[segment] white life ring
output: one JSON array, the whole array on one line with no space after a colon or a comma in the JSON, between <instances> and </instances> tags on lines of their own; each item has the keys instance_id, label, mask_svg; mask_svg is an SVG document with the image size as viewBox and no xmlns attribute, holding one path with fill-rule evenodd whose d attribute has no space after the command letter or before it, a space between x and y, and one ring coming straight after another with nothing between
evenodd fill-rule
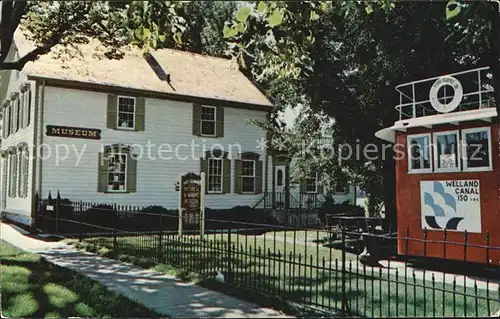
<instances>
[{"instance_id":1,"label":"white life ring","mask_svg":"<svg viewBox=\"0 0 500 319\"><path fill-rule=\"evenodd\" d=\"M430 102L434 109L441 113L446 113L451 112L457 108L460 104L463 98L463 88L459 80L451 76L444 76L436 80L432 86L429 93L429 98ZM439 89L446 85L453 87L454 91L454 95L452 100L450 103L444 104L439 101L438 95Z\"/></svg>"}]
</instances>

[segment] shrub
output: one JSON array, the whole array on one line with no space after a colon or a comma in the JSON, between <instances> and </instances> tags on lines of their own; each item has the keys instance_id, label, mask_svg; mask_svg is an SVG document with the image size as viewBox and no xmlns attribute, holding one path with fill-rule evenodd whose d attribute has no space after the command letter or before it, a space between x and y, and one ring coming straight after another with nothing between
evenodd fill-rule
<instances>
[{"instance_id":1,"label":"shrub","mask_svg":"<svg viewBox=\"0 0 500 319\"><path fill-rule=\"evenodd\" d=\"M107 204L100 204L95 206L94 206L84 212L82 218L86 223L99 226L108 227L112 228L116 226L117 220L117 213L111 205ZM99 231L99 229L96 230Z\"/></svg>"},{"instance_id":2,"label":"shrub","mask_svg":"<svg viewBox=\"0 0 500 319\"><path fill-rule=\"evenodd\" d=\"M253 209L251 206L236 206L230 209L216 210L208 208L205 209L205 218L209 220L205 223L207 228L225 228L252 227L251 225L237 224L239 223L270 224L275 225L279 223L276 218L266 211Z\"/></svg>"},{"instance_id":3,"label":"shrub","mask_svg":"<svg viewBox=\"0 0 500 319\"><path fill-rule=\"evenodd\" d=\"M353 212L359 212L355 215L364 215L364 209L363 207L351 204L349 200L345 201L341 203L335 203L333 196L328 196L322 205L318 213L318 216L323 223L326 223L326 215L331 214L341 214Z\"/></svg>"},{"instance_id":4,"label":"shrub","mask_svg":"<svg viewBox=\"0 0 500 319\"><path fill-rule=\"evenodd\" d=\"M169 210L164 207L156 205L152 205L144 208L139 212L135 214L131 220L133 223L133 225L129 225L130 228L136 230L159 230L161 225L163 229L173 229L172 227L177 227L177 210ZM163 216L160 221L160 215Z\"/></svg>"}]
</instances>

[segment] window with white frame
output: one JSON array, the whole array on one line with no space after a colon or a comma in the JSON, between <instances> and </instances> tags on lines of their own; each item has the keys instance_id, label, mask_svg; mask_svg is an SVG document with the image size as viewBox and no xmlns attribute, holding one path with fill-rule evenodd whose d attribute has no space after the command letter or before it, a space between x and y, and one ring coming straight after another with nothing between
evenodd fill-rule
<instances>
[{"instance_id":1,"label":"window with white frame","mask_svg":"<svg viewBox=\"0 0 500 319\"><path fill-rule=\"evenodd\" d=\"M22 122L22 127L24 128L29 126L30 122L30 116L31 102L30 100L31 94L28 86L26 86L23 92L22 105L23 110L22 115L23 113Z\"/></svg>"},{"instance_id":2,"label":"window with white frame","mask_svg":"<svg viewBox=\"0 0 500 319\"><path fill-rule=\"evenodd\" d=\"M408 156L409 172L432 172L431 155L431 134L419 134L417 135L412 135L408 136Z\"/></svg>"},{"instance_id":3,"label":"window with white frame","mask_svg":"<svg viewBox=\"0 0 500 319\"><path fill-rule=\"evenodd\" d=\"M133 97L119 96L117 101L118 105L117 120L117 127L124 129L135 129L135 119L136 99Z\"/></svg>"},{"instance_id":4,"label":"window with white frame","mask_svg":"<svg viewBox=\"0 0 500 319\"><path fill-rule=\"evenodd\" d=\"M223 177L223 160L219 159L209 158L208 161L208 193L222 193L223 191L222 185Z\"/></svg>"},{"instance_id":5,"label":"window with white frame","mask_svg":"<svg viewBox=\"0 0 500 319\"><path fill-rule=\"evenodd\" d=\"M10 136L10 135L12 132L12 111L11 104L9 104L6 108L6 119L7 123L6 124L6 128L7 132L6 133L6 137Z\"/></svg>"},{"instance_id":6,"label":"window with white frame","mask_svg":"<svg viewBox=\"0 0 500 319\"><path fill-rule=\"evenodd\" d=\"M23 148L19 150L18 155L19 175L18 182L18 191L19 197L25 198L27 195L28 186L29 160L29 151L25 148Z\"/></svg>"},{"instance_id":7,"label":"window with white frame","mask_svg":"<svg viewBox=\"0 0 500 319\"><path fill-rule=\"evenodd\" d=\"M488 126L484 128L475 128L462 130L462 140L463 152L464 170L469 171L478 171L492 168L491 130Z\"/></svg>"},{"instance_id":8,"label":"window with white frame","mask_svg":"<svg viewBox=\"0 0 500 319\"><path fill-rule=\"evenodd\" d=\"M460 169L459 139L458 131L450 131L446 132L442 132L434 133L434 159L436 171L447 172L459 171Z\"/></svg>"},{"instance_id":9,"label":"window with white frame","mask_svg":"<svg viewBox=\"0 0 500 319\"><path fill-rule=\"evenodd\" d=\"M17 99L13 100L12 99L11 108L11 134L13 134L17 132L18 130L18 125L17 127L18 122L19 108L19 104Z\"/></svg>"},{"instance_id":10,"label":"window with white frame","mask_svg":"<svg viewBox=\"0 0 500 319\"><path fill-rule=\"evenodd\" d=\"M3 108L2 111L2 138L6 138L6 108Z\"/></svg>"},{"instance_id":11,"label":"window with white frame","mask_svg":"<svg viewBox=\"0 0 500 319\"><path fill-rule=\"evenodd\" d=\"M12 198L16 197L17 183L18 164L17 163L17 153L13 153L9 155L9 197L13 197Z\"/></svg>"},{"instance_id":12,"label":"window with white frame","mask_svg":"<svg viewBox=\"0 0 500 319\"><path fill-rule=\"evenodd\" d=\"M21 118L20 118L22 114L21 107L22 107L21 102L21 98L20 100L19 95L16 99L15 103L16 107L16 124L15 122L16 130L15 129L16 133L20 128L21 123Z\"/></svg>"},{"instance_id":13,"label":"window with white frame","mask_svg":"<svg viewBox=\"0 0 500 319\"><path fill-rule=\"evenodd\" d=\"M200 123L201 127L201 135L211 136L215 136L216 134L216 107L210 106L202 106L201 109L201 119Z\"/></svg>"},{"instance_id":14,"label":"window with white frame","mask_svg":"<svg viewBox=\"0 0 500 319\"><path fill-rule=\"evenodd\" d=\"M255 191L255 161L253 160L241 160L242 172L241 176L242 180L242 192L245 193L254 193Z\"/></svg>"},{"instance_id":15,"label":"window with white frame","mask_svg":"<svg viewBox=\"0 0 500 319\"><path fill-rule=\"evenodd\" d=\"M116 152L108 154L108 192L126 192L127 188L126 182L127 170L127 153Z\"/></svg>"},{"instance_id":16,"label":"window with white frame","mask_svg":"<svg viewBox=\"0 0 500 319\"><path fill-rule=\"evenodd\" d=\"M314 173L312 174L306 178L306 193L317 193L317 180L318 178L317 173Z\"/></svg>"}]
</instances>

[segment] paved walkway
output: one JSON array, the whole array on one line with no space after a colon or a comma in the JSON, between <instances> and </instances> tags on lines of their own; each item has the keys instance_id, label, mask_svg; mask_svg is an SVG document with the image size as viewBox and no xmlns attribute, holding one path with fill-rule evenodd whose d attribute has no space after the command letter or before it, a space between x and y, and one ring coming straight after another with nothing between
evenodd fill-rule
<instances>
[{"instance_id":1,"label":"paved walkway","mask_svg":"<svg viewBox=\"0 0 500 319\"><path fill-rule=\"evenodd\" d=\"M213 317L226 318L289 317L277 311L240 300L193 284L182 282L174 277L149 270L139 269L129 264L106 258L90 253L79 251L72 247L61 242L49 242L30 237L15 227L0 222L0 238L23 250L39 254L56 265L72 269L99 282L111 290L119 293L161 314L174 317Z\"/></svg>"}]
</instances>

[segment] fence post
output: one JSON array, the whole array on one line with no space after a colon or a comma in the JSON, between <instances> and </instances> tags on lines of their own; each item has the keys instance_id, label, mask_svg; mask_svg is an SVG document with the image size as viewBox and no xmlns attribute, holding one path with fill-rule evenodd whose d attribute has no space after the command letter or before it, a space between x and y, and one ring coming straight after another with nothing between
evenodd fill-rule
<instances>
[{"instance_id":1,"label":"fence post","mask_svg":"<svg viewBox=\"0 0 500 319\"><path fill-rule=\"evenodd\" d=\"M232 221L230 218L229 222L228 237L228 268L227 272L228 272L227 276L228 282L232 282L232 248L231 241L232 225Z\"/></svg>"},{"instance_id":2,"label":"fence post","mask_svg":"<svg viewBox=\"0 0 500 319\"><path fill-rule=\"evenodd\" d=\"M114 206L113 212L115 215L114 221L113 234L113 248L116 252L117 246L117 236L116 229L118 222L117 204L116 203L112 206Z\"/></svg>"},{"instance_id":3,"label":"fence post","mask_svg":"<svg viewBox=\"0 0 500 319\"><path fill-rule=\"evenodd\" d=\"M341 275L342 283L341 290L342 288L342 310L347 314L349 313L349 309L348 304L346 292L346 237L345 230L342 226L341 241L342 239L342 271Z\"/></svg>"},{"instance_id":4,"label":"fence post","mask_svg":"<svg viewBox=\"0 0 500 319\"><path fill-rule=\"evenodd\" d=\"M163 263L163 256L162 251L163 251L162 247L162 243L163 221L163 215L160 211L160 213L159 220L160 218L159 225L159 238L158 245L159 243L158 252L159 256L158 257L159 263Z\"/></svg>"},{"instance_id":5,"label":"fence post","mask_svg":"<svg viewBox=\"0 0 500 319\"><path fill-rule=\"evenodd\" d=\"M56 198L55 212L56 216L56 234L59 234L59 213L60 195L58 191L58 194Z\"/></svg>"}]
</instances>

